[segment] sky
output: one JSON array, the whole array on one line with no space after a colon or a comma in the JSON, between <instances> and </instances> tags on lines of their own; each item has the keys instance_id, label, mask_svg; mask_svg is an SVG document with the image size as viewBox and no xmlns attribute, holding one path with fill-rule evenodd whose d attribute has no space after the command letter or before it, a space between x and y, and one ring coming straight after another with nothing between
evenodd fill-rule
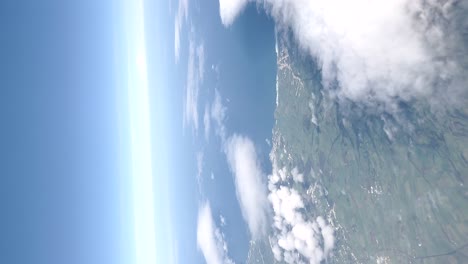
<instances>
[{"instance_id":1,"label":"sky","mask_svg":"<svg viewBox=\"0 0 468 264\"><path fill-rule=\"evenodd\" d=\"M177 94L174 113L176 119L181 108L183 120L177 130L182 131L183 147L180 151L187 163L186 168L179 167L180 173L174 173L175 177L182 174L184 185L192 189L187 195L188 202L182 198L175 199L182 206L176 206L177 213L175 219L188 219L183 229L178 228L179 238L179 251L185 252L185 256L180 256L181 263L193 262L197 258L197 263L244 262L248 253L252 232L259 232L265 228L267 220L265 215L263 222L249 223L244 220L247 213L240 201L235 174L236 168L232 166L239 155L234 147L238 142L242 143L247 142L247 152L256 149L248 158L258 158L258 163L252 166L267 172L271 170L269 159L270 147L265 139L270 139L274 121L276 65L274 21L263 12L259 12L255 6L250 6L229 29L224 26L219 15L219 3L215 1L211 2L194 2L176 1L172 8L174 17L172 22L175 27L173 39L176 77L170 87L176 87ZM228 150L228 145L232 145L232 149ZM255 195L254 190L248 193ZM262 205L266 205L266 197ZM257 186L261 191L263 186Z\"/></svg>"},{"instance_id":2,"label":"sky","mask_svg":"<svg viewBox=\"0 0 468 264\"><path fill-rule=\"evenodd\" d=\"M122 250L121 212L120 175L120 156L119 121L116 112L116 85L113 46L113 16L111 3L106 1L83 1L74 3L59 1L2 1L0 9L1 38L2 46L0 53L3 61L1 65L2 93L0 101L2 128L0 133L1 157L2 162L1 171L0 197L2 212L0 223L2 234L0 241L0 262L7 263L119 263L120 256L114 253Z\"/></svg>"},{"instance_id":3,"label":"sky","mask_svg":"<svg viewBox=\"0 0 468 264\"><path fill-rule=\"evenodd\" d=\"M200 217L207 220L207 230L222 234L230 244L230 258L237 262L244 260L248 250L249 226L243 221L242 210L238 203L233 179L223 146L233 132L251 134L259 146L267 147L265 139L270 137L273 121L274 91L264 89L274 85L275 69L273 22L264 15L260 17L255 9L251 9L243 22L229 30L224 28L217 13L218 2L209 2L202 8L187 4L187 18L181 20L179 55L174 48L174 17L180 10L176 1L82 1L78 3L49 0L39 4L32 1L4 1L1 5L2 48L0 52L4 61L1 71L3 83L0 114L4 125L1 134L2 181L0 195L4 217L0 221L3 235L0 241L1 263L165 263L205 263L205 258L197 243L201 238L197 229ZM269 45L266 50L250 39L256 34ZM261 154L266 162L269 151L265 149ZM187 94L187 88L198 90L195 94ZM265 79L256 79L258 74L265 74ZM225 48L218 46L220 38ZM254 122L263 125L253 127ZM259 24L252 28L249 23Z\"/></svg>"},{"instance_id":4,"label":"sky","mask_svg":"<svg viewBox=\"0 0 468 264\"><path fill-rule=\"evenodd\" d=\"M468 24L449 0L445 5L429 1L429 9L418 1L399 0L370 5L368 1L293 1L247 0L191 1L186 0L20 1L5 0L0 3L0 53L1 63L0 130L0 211L0 263L136 263L244 263L251 241L265 236L273 224L291 238L301 239L301 229L324 239L323 248L317 247L317 241L305 239L300 251L303 256L319 262L327 257L334 247L334 233L323 218L307 219L299 213L304 203L294 190L279 184L287 175L300 182L302 176L296 171L283 171L270 156L272 132L274 123L276 71L275 28L289 28L305 54L318 60L324 87L339 101L348 100L392 112L398 100L427 99L436 108L441 102L459 104L466 78L466 46L456 44L466 38L455 28ZM278 237L274 248L276 256L283 257L296 250L289 240ZM298 227L287 231L283 223ZM444 39L453 39L453 45L445 44Z\"/></svg>"},{"instance_id":5,"label":"sky","mask_svg":"<svg viewBox=\"0 0 468 264\"><path fill-rule=\"evenodd\" d=\"M154 21L144 17L157 17L158 2L148 3L143 8L143 1L60 1L49 0L41 2L29 1L3 1L0 5L1 38L2 46L0 53L3 60L0 73L3 82L0 102L2 125L0 142L2 163L1 170L0 198L2 207L0 250L0 263L155 263L168 263L166 226L170 216L166 209L167 193L165 147L161 139L166 138L163 126L164 106L162 98L163 71L156 65L162 62L161 53L153 51L165 46L152 37L146 37L147 33L161 37L161 28L154 26ZM161 155L152 153L156 147ZM154 47L150 52L146 46Z\"/></svg>"}]
</instances>

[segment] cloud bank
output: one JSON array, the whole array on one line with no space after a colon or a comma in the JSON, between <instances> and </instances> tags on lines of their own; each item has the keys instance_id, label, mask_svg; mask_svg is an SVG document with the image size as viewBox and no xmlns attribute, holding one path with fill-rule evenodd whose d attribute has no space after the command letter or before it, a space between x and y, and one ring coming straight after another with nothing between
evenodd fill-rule
<instances>
[{"instance_id":1,"label":"cloud bank","mask_svg":"<svg viewBox=\"0 0 468 264\"><path fill-rule=\"evenodd\" d=\"M345 99L390 107L399 100L408 100L422 98L457 102L460 97L465 99L468 83L468 37L463 33L468 26L468 2L452 0L441 1L435 0L396 0L388 1L352 0L257 0L256 3L263 6L275 19L279 28L290 28L302 48L317 60L322 71L323 84L339 99ZM220 16L225 26L229 26L249 1L243 0L220 0Z\"/></svg>"},{"instance_id":2,"label":"cloud bank","mask_svg":"<svg viewBox=\"0 0 468 264\"><path fill-rule=\"evenodd\" d=\"M314 218L304 213L305 206L301 194L294 189L289 187L288 183L290 178L297 182L303 182L302 173L301 175L295 167L289 174L285 168L279 169L277 165L276 158L272 156L273 171L269 178L268 186L269 192L268 198L273 208L274 216L274 232L275 236L270 241L275 259L279 261L284 261L287 263L305 263L318 264L330 257L335 243L334 230L332 226L326 223L325 219L321 215Z\"/></svg>"},{"instance_id":3,"label":"cloud bank","mask_svg":"<svg viewBox=\"0 0 468 264\"><path fill-rule=\"evenodd\" d=\"M237 197L240 205L243 217L248 225L252 238L255 239L265 234L266 229L268 225L267 214L269 206L268 203L266 185L263 181L264 175L257 159L257 155L254 144L249 138L237 135L234 135L227 139L225 146L225 150L229 166L234 176Z\"/></svg>"},{"instance_id":4,"label":"cloud bank","mask_svg":"<svg viewBox=\"0 0 468 264\"><path fill-rule=\"evenodd\" d=\"M212 216L210 205L207 201L199 208L198 216L197 231L197 247L201 250L207 264L235 264L228 256L228 252L227 245L224 239L224 236L221 232L215 225Z\"/></svg>"}]
</instances>

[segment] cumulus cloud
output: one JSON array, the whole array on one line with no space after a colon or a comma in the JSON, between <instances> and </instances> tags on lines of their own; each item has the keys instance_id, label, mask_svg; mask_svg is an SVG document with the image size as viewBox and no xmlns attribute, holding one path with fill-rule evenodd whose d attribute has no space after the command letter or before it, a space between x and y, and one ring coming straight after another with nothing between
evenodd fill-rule
<instances>
[{"instance_id":1,"label":"cumulus cloud","mask_svg":"<svg viewBox=\"0 0 468 264\"><path fill-rule=\"evenodd\" d=\"M245 6L248 2L248 0L221 0L219 1L220 11L220 15L222 22L225 26L228 26L232 24L238 14L243 10Z\"/></svg>"},{"instance_id":2,"label":"cumulus cloud","mask_svg":"<svg viewBox=\"0 0 468 264\"><path fill-rule=\"evenodd\" d=\"M254 239L264 235L268 224L267 215L269 207L267 197L266 183L264 181L265 176L260 166L254 144L249 138L237 135L233 135L225 142L225 150L229 166L234 176L237 197L240 205L243 217L247 223L251 234Z\"/></svg>"},{"instance_id":3,"label":"cumulus cloud","mask_svg":"<svg viewBox=\"0 0 468 264\"><path fill-rule=\"evenodd\" d=\"M273 217L274 221L273 226L275 235L271 238L272 251L276 260L288 263L307 263L318 264L325 260L330 256L335 244L334 229L320 216L313 218L304 213L305 206L301 195L298 191L288 186L287 177L297 177L301 175L295 167L291 173L287 173L285 168L279 170L273 157L273 173L269 177L269 184L268 182L269 193L268 198L273 208L274 215Z\"/></svg>"},{"instance_id":4,"label":"cumulus cloud","mask_svg":"<svg viewBox=\"0 0 468 264\"><path fill-rule=\"evenodd\" d=\"M299 171L296 166L291 172L292 177L294 181L302 183L304 179L303 177L304 177L302 173L299 173Z\"/></svg>"},{"instance_id":5,"label":"cumulus cloud","mask_svg":"<svg viewBox=\"0 0 468 264\"><path fill-rule=\"evenodd\" d=\"M468 41L464 31L468 25L468 2L452 0L394 0L390 1L350 0L255 0L260 4L274 17L279 27L290 28L302 48L317 60L321 69L323 83L337 99L346 99L391 108L399 100L408 100L423 98L434 100L455 101L466 96L468 81ZM249 1L244 0L220 0L220 15L224 24L228 27ZM338 87L333 86L338 82Z\"/></svg>"},{"instance_id":6,"label":"cumulus cloud","mask_svg":"<svg viewBox=\"0 0 468 264\"><path fill-rule=\"evenodd\" d=\"M174 45L175 59L177 63L179 59L180 45L180 32L182 28L182 27L187 20L188 16L188 0L179 0L178 4L178 8L176 12L174 26Z\"/></svg>"},{"instance_id":7,"label":"cumulus cloud","mask_svg":"<svg viewBox=\"0 0 468 264\"><path fill-rule=\"evenodd\" d=\"M207 201L199 208L198 216L197 231L197 247L201 250L207 264L235 264L228 256L228 250L227 245L225 241L223 233L218 229L214 223L212 216L210 205Z\"/></svg>"},{"instance_id":8,"label":"cumulus cloud","mask_svg":"<svg viewBox=\"0 0 468 264\"><path fill-rule=\"evenodd\" d=\"M188 67L187 74L186 93L185 95L183 123L184 127L188 125L191 125L194 133L197 134L199 126L198 103L200 86L203 81L204 65L204 51L203 44L196 45L194 41L190 40L189 44L189 48Z\"/></svg>"}]
</instances>

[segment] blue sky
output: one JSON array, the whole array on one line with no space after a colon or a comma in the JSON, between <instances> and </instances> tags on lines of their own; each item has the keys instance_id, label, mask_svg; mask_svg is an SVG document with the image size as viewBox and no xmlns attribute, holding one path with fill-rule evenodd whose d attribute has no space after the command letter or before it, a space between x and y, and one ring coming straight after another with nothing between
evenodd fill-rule
<instances>
[{"instance_id":1,"label":"blue sky","mask_svg":"<svg viewBox=\"0 0 468 264\"><path fill-rule=\"evenodd\" d=\"M246 114L254 108L260 111L265 104L255 105L262 97L262 90L257 87L258 95L251 97L250 90L254 88L247 77L240 85L246 89L237 89L233 81L256 67L247 67L244 73L223 65L251 63L241 49L232 55L219 48L216 41L222 37L228 47L237 47L239 43L228 44L239 37L248 47L251 31L245 32L246 25L241 25L232 32L222 27L216 11L218 2L210 3L203 10L190 5L190 17L197 34L186 27L180 32L181 39L179 63L174 60L173 25L176 2L142 1L112 1L69 3L49 0L40 4L32 2L3 2L1 21L3 46L1 53L6 62L2 66L3 91L1 113L3 122L2 137L3 181L1 194L5 217L1 221L5 234L2 240L2 261L22 263L74 263L168 263L177 258L177 252L186 252L178 257L181 263L195 259L203 263L203 258L196 246L197 212L203 201L212 199L212 209L219 217L222 213L230 223L225 229L230 241L242 243L231 249L235 258L242 259L247 251L248 231L242 221L226 159L218 157L221 152L221 143L212 130L210 139L205 141L200 118L200 131L195 136L187 126L183 126L183 115L189 41L205 44L205 83L200 84L202 98L198 107L201 114L205 104L214 100L215 89L223 93L222 104L232 103L232 110L242 101L246 112L238 116L232 115L226 125L230 131L234 126L241 132L251 132L262 145L271 128L261 132L249 131L249 123L263 120L263 112L257 117ZM204 152L203 168L203 192L198 188L196 155ZM199 20L206 16L201 10L212 12L207 21ZM272 41L272 26L270 22L268 41Z\"/></svg>"},{"instance_id":2,"label":"blue sky","mask_svg":"<svg viewBox=\"0 0 468 264\"><path fill-rule=\"evenodd\" d=\"M0 250L0 263L119 263L120 256L114 253L121 251L121 221L120 166L116 166L120 161L119 122L116 112L116 86L113 44L113 30L114 20L111 3L106 1L82 1L74 3L65 3L61 1L2 1L0 9L1 47L0 53L3 61L1 65L2 93L0 100L2 127L0 134L2 164L1 168L0 201L2 207Z\"/></svg>"},{"instance_id":3,"label":"blue sky","mask_svg":"<svg viewBox=\"0 0 468 264\"><path fill-rule=\"evenodd\" d=\"M90 1L68 2L50 0L39 3L35 1L3 1L0 10L2 48L0 52L4 62L1 67L2 84L1 109L2 128L1 135L2 181L0 194L2 207L0 250L2 263L148 263L157 255L160 263L167 263L167 241L170 216L167 210L167 173L165 104L163 92L164 74L160 48L165 46L159 39L164 36L151 18L158 17L159 3L149 3L144 8L135 1ZM151 185L145 185L148 177L157 179ZM155 242L151 249L145 248L151 239Z\"/></svg>"},{"instance_id":4,"label":"blue sky","mask_svg":"<svg viewBox=\"0 0 468 264\"><path fill-rule=\"evenodd\" d=\"M174 56L174 20L178 3L155 1L82 1L75 3L50 0L39 3L11 1L1 2L0 17L3 62L1 72L3 84L0 115L3 123L1 133L2 182L0 195L4 217L0 221L3 234L0 244L0 262L11 263L170 263L205 262L197 243L197 217L200 208L209 200L214 219L230 245L231 259L243 262L248 248L249 233L237 201L233 179L222 148L223 140L218 134L219 126L225 126L226 137L235 132L249 134L261 149L267 147L265 141L271 133L274 92L265 93L265 89L274 85L273 23L263 15L258 18L255 8L249 10L244 20L229 29L223 27L217 12L218 2L189 6L187 18L180 32L180 54L177 62ZM196 104L199 114L199 131L194 134L191 124L183 124L191 42L198 51L204 46L203 81L199 82L200 97ZM209 134L205 138L203 110L213 106L216 95L226 115L218 125L214 116ZM251 37L266 30L259 39L268 43L268 50L255 44ZM198 176L197 157L201 155L203 168ZM270 77L261 80L255 79L260 73ZM259 23L258 27L248 28L250 22ZM262 153L265 160L269 151L265 149ZM252 123L262 124L252 127Z\"/></svg>"}]
</instances>

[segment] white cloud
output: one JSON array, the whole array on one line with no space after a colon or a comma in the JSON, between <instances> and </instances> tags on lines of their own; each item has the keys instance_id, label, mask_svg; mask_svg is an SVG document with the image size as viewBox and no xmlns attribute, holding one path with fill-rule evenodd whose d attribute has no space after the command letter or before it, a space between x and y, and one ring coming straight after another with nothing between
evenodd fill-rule
<instances>
[{"instance_id":1,"label":"white cloud","mask_svg":"<svg viewBox=\"0 0 468 264\"><path fill-rule=\"evenodd\" d=\"M205 106L204 116L203 121L204 119L204 124L205 140L208 141L209 139L211 126L210 107L207 103Z\"/></svg>"},{"instance_id":2,"label":"white cloud","mask_svg":"<svg viewBox=\"0 0 468 264\"><path fill-rule=\"evenodd\" d=\"M196 177L199 190L199 193L202 193L202 181L203 163L204 153L200 151L201 152L197 152L196 157L197 174Z\"/></svg>"},{"instance_id":3,"label":"white cloud","mask_svg":"<svg viewBox=\"0 0 468 264\"><path fill-rule=\"evenodd\" d=\"M221 96L218 90L216 88L215 93L215 97L212 105L211 112L211 116L215 124L215 130L217 135L221 138L222 142L224 142L226 138L226 131L224 123L226 114L226 107L223 105Z\"/></svg>"},{"instance_id":4,"label":"white cloud","mask_svg":"<svg viewBox=\"0 0 468 264\"><path fill-rule=\"evenodd\" d=\"M231 264L235 263L228 257L228 252L227 245L224 239L224 235L220 231L215 225L212 216L210 205L207 201L199 209L198 215L197 232L197 247L201 250L207 264L220 264L224 263Z\"/></svg>"},{"instance_id":5,"label":"white cloud","mask_svg":"<svg viewBox=\"0 0 468 264\"><path fill-rule=\"evenodd\" d=\"M222 227L225 226L226 226L226 220L224 216L222 215L220 215L220 223Z\"/></svg>"},{"instance_id":6,"label":"white cloud","mask_svg":"<svg viewBox=\"0 0 468 264\"><path fill-rule=\"evenodd\" d=\"M329 258L335 245L334 228L320 216L313 218L303 213L305 206L301 193L290 187L291 180L300 183L304 181L304 175L295 167L289 172L286 167L279 168L274 152L277 144L273 143L273 149L270 156L272 164L272 175L268 176L268 189L264 180L266 176L259 163L255 146L251 140L247 137L234 134L226 139L224 123L226 109L222 102L221 96L216 89L214 102L212 103L211 114L217 133L220 137L229 166L234 178L236 193L243 217L248 226L252 239L254 240L265 234L268 225L273 224L274 235L270 238L270 242L274 256L278 261L282 260L287 263L308 263L317 264ZM225 225L225 218L220 214L221 227ZM270 204L274 211L271 212ZM268 218L272 217L272 221Z\"/></svg>"},{"instance_id":7,"label":"white cloud","mask_svg":"<svg viewBox=\"0 0 468 264\"><path fill-rule=\"evenodd\" d=\"M340 99L348 99L373 105L382 104L389 109L394 106L395 98L406 100L417 98L427 98L434 101L441 100L457 101L466 98L466 87L468 83L468 42L462 32L468 26L468 5L467 1L407 0L377 1L362 0L259 0L255 2L262 4L275 19L279 27L291 28L301 47L317 59L322 71L323 83L329 89L336 79L340 87L333 90L333 95ZM246 4L247 0L220 0L220 13L224 25L229 26Z\"/></svg>"},{"instance_id":8,"label":"white cloud","mask_svg":"<svg viewBox=\"0 0 468 264\"><path fill-rule=\"evenodd\" d=\"M274 236L272 240L272 250L275 257L278 261L283 260L288 263L303 263L301 259L306 259L308 263L318 264L330 256L333 249L335 240L334 235L334 230L320 215L315 219L310 219L302 212L304 205L301 195L295 190L286 186L276 185L271 189L268 198L273 207L274 213Z\"/></svg>"},{"instance_id":9,"label":"white cloud","mask_svg":"<svg viewBox=\"0 0 468 264\"><path fill-rule=\"evenodd\" d=\"M202 42L202 44L198 45L196 52L197 52L198 62L198 66L199 74L198 72L199 79L203 80L204 78L205 59L205 57L204 46Z\"/></svg>"},{"instance_id":10,"label":"white cloud","mask_svg":"<svg viewBox=\"0 0 468 264\"><path fill-rule=\"evenodd\" d=\"M314 219L307 214L303 213L305 205L301 193L290 187L289 180L292 177L295 181L301 174L296 167L289 173L286 168L279 169L274 150L273 149L270 156L272 163L272 173L269 177L268 187L269 191L268 199L273 209L273 225L274 235L271 239L272 252L276 260L288 263L307 263L318 264L330 257L335 244L334 230L332 226L328 224L323 217L318 216Z\"/></svg>"},{"instance_id":11,"label":"white cloud","mask_svg":"<svg viewBox=\"0 0 468 264\"><path fill-rule=\"evenodd\" d=\"M188 0L179 0L178 4L178 8L175 16L174 29L174 45L175 59L177 63L179 59L180 47L180 35L183 25L187 20L188 16Z\"/></svg>"},{"instance_id":12,"label":"white cloud","mask_svg":"<svg viewBox=\"0 0 468 264\"><path fill-rule=\"evenodd\" d=\"M267 198L266 187L263 178L265 177L257 159L257 155L254 144L249 138L237 135L233 135L226 141L225 150L229 166L234 176L237 197L240 205L243 217L247 223L251 234L254 239L264 234L268 223L267 218L267 214L269 206Z\"/></svg>"},{"instance_id":13,"label":"white cloud","mask_svg":"<svg viewBox=\"0 0 468 264\"><path fill-rule=\"evenodd\" d=\"M221 0L219 1L220 9L220 15L222 22L225 26L228 26L232 24L234 20L237 16L245 7L245 6L248 2L248 0Z\"/></svg>"},{"instance_id":14,"label":"white cloud","mask_svg":"<svg viewBox=\"0 0 468 264\"><path fill-rule=\"evenodd\" d=\"M176 18L174 33L174 47L175 57L175 61L178 62L180 54L180 27L177 21L179 20Z\"/></svg>"},{"instance_id":15,"label":"white cloud","mask_svg":"<svg viewBox=\"0 0 468 264\"><path fill-rule=\"evenodd\" d=\"M304 179L303 177L304 177L302 173L298 173L300 172L298 170L296 166L291 172L292 177L294 181L302 183Z\"/></svg>"},{"instance_id":16,"label":"white cloud","mask_svg":"<svg viewBox=\"0 0 468 264\"><path fill-rule=\"evenodd\" d=\"M214 71L214 74L215 72L217 78L219 78L220 71L220 67L219 64L212 64L211 67L212 71Z\"/></svg>"},{"instance_id":17,"label":"white cloud","mask_svg":"<svg viewBox=\"0 0 468 264\"><path fill-rule=\"evenodd\" d=\"M335 244L334 229L320 216L312 218L303 213L305 207L301 193L289 187L291 179L297 182L304 182L304 176L296 167L289 171L284 167L279 169L275 154L276 143L274 144L270 157L272 164L272 175L268 176L268 189L264 181L265 175L260 166L254 144L249 138L235 134L225 139L224 130L225 108L222 104L220 95L217 90L212 108L212 116L215 124L223 129L223 136L220 136L231 172L233 173L237 198L241 208L242 215L248 226L253 241L264 234L269 224L273 223L274 234L270 239L273 254L278 261L282 260L288 263L302 263L306 259L308 263L317 264L330 257ZM225 225L225 219L220 215L221 226ZM270 205L273 209L273 215L271 214ZM272 216L272 221L268 220Z\"/></svg>"},{"instance_id":18,"label":"white cloud","mask_svg":"<svg viewBox=\"0 0 468 264\"><path fill-rule=\"evenodd\" d=\"M184 100L185 100L184 109L183 123L184 127L188 125L191 125L194 133L197 134L199 125L198 105L199 93L200 86L203 81L203 75L204 69L200 69L204 67L204 52L203 43L197 46L193 40L190 40L189 45L188 69L187 74L186 92Z\"/></svg>"},{"instance_id":19,"label":"white cloud","mask_svg":"<svg viewBox=\"0 0 468 264\"><path fill-rule=\"evenodd\" d=\"M226 108L222 102L222 97L216 88L214 99L211 108L211 116L214 126L215 132L219 137L224 150L229 167L233 175L235 184L237 198L241 208L242 215L248 226L252 238L255 239L265 234L266 229L268 225L268 213L269 209L266 184L263 179L267 177L263 172L260 166L254 144L249 138L235 134L227 138L225 125L226 113Z\"/></svg>"}]
</instances>

